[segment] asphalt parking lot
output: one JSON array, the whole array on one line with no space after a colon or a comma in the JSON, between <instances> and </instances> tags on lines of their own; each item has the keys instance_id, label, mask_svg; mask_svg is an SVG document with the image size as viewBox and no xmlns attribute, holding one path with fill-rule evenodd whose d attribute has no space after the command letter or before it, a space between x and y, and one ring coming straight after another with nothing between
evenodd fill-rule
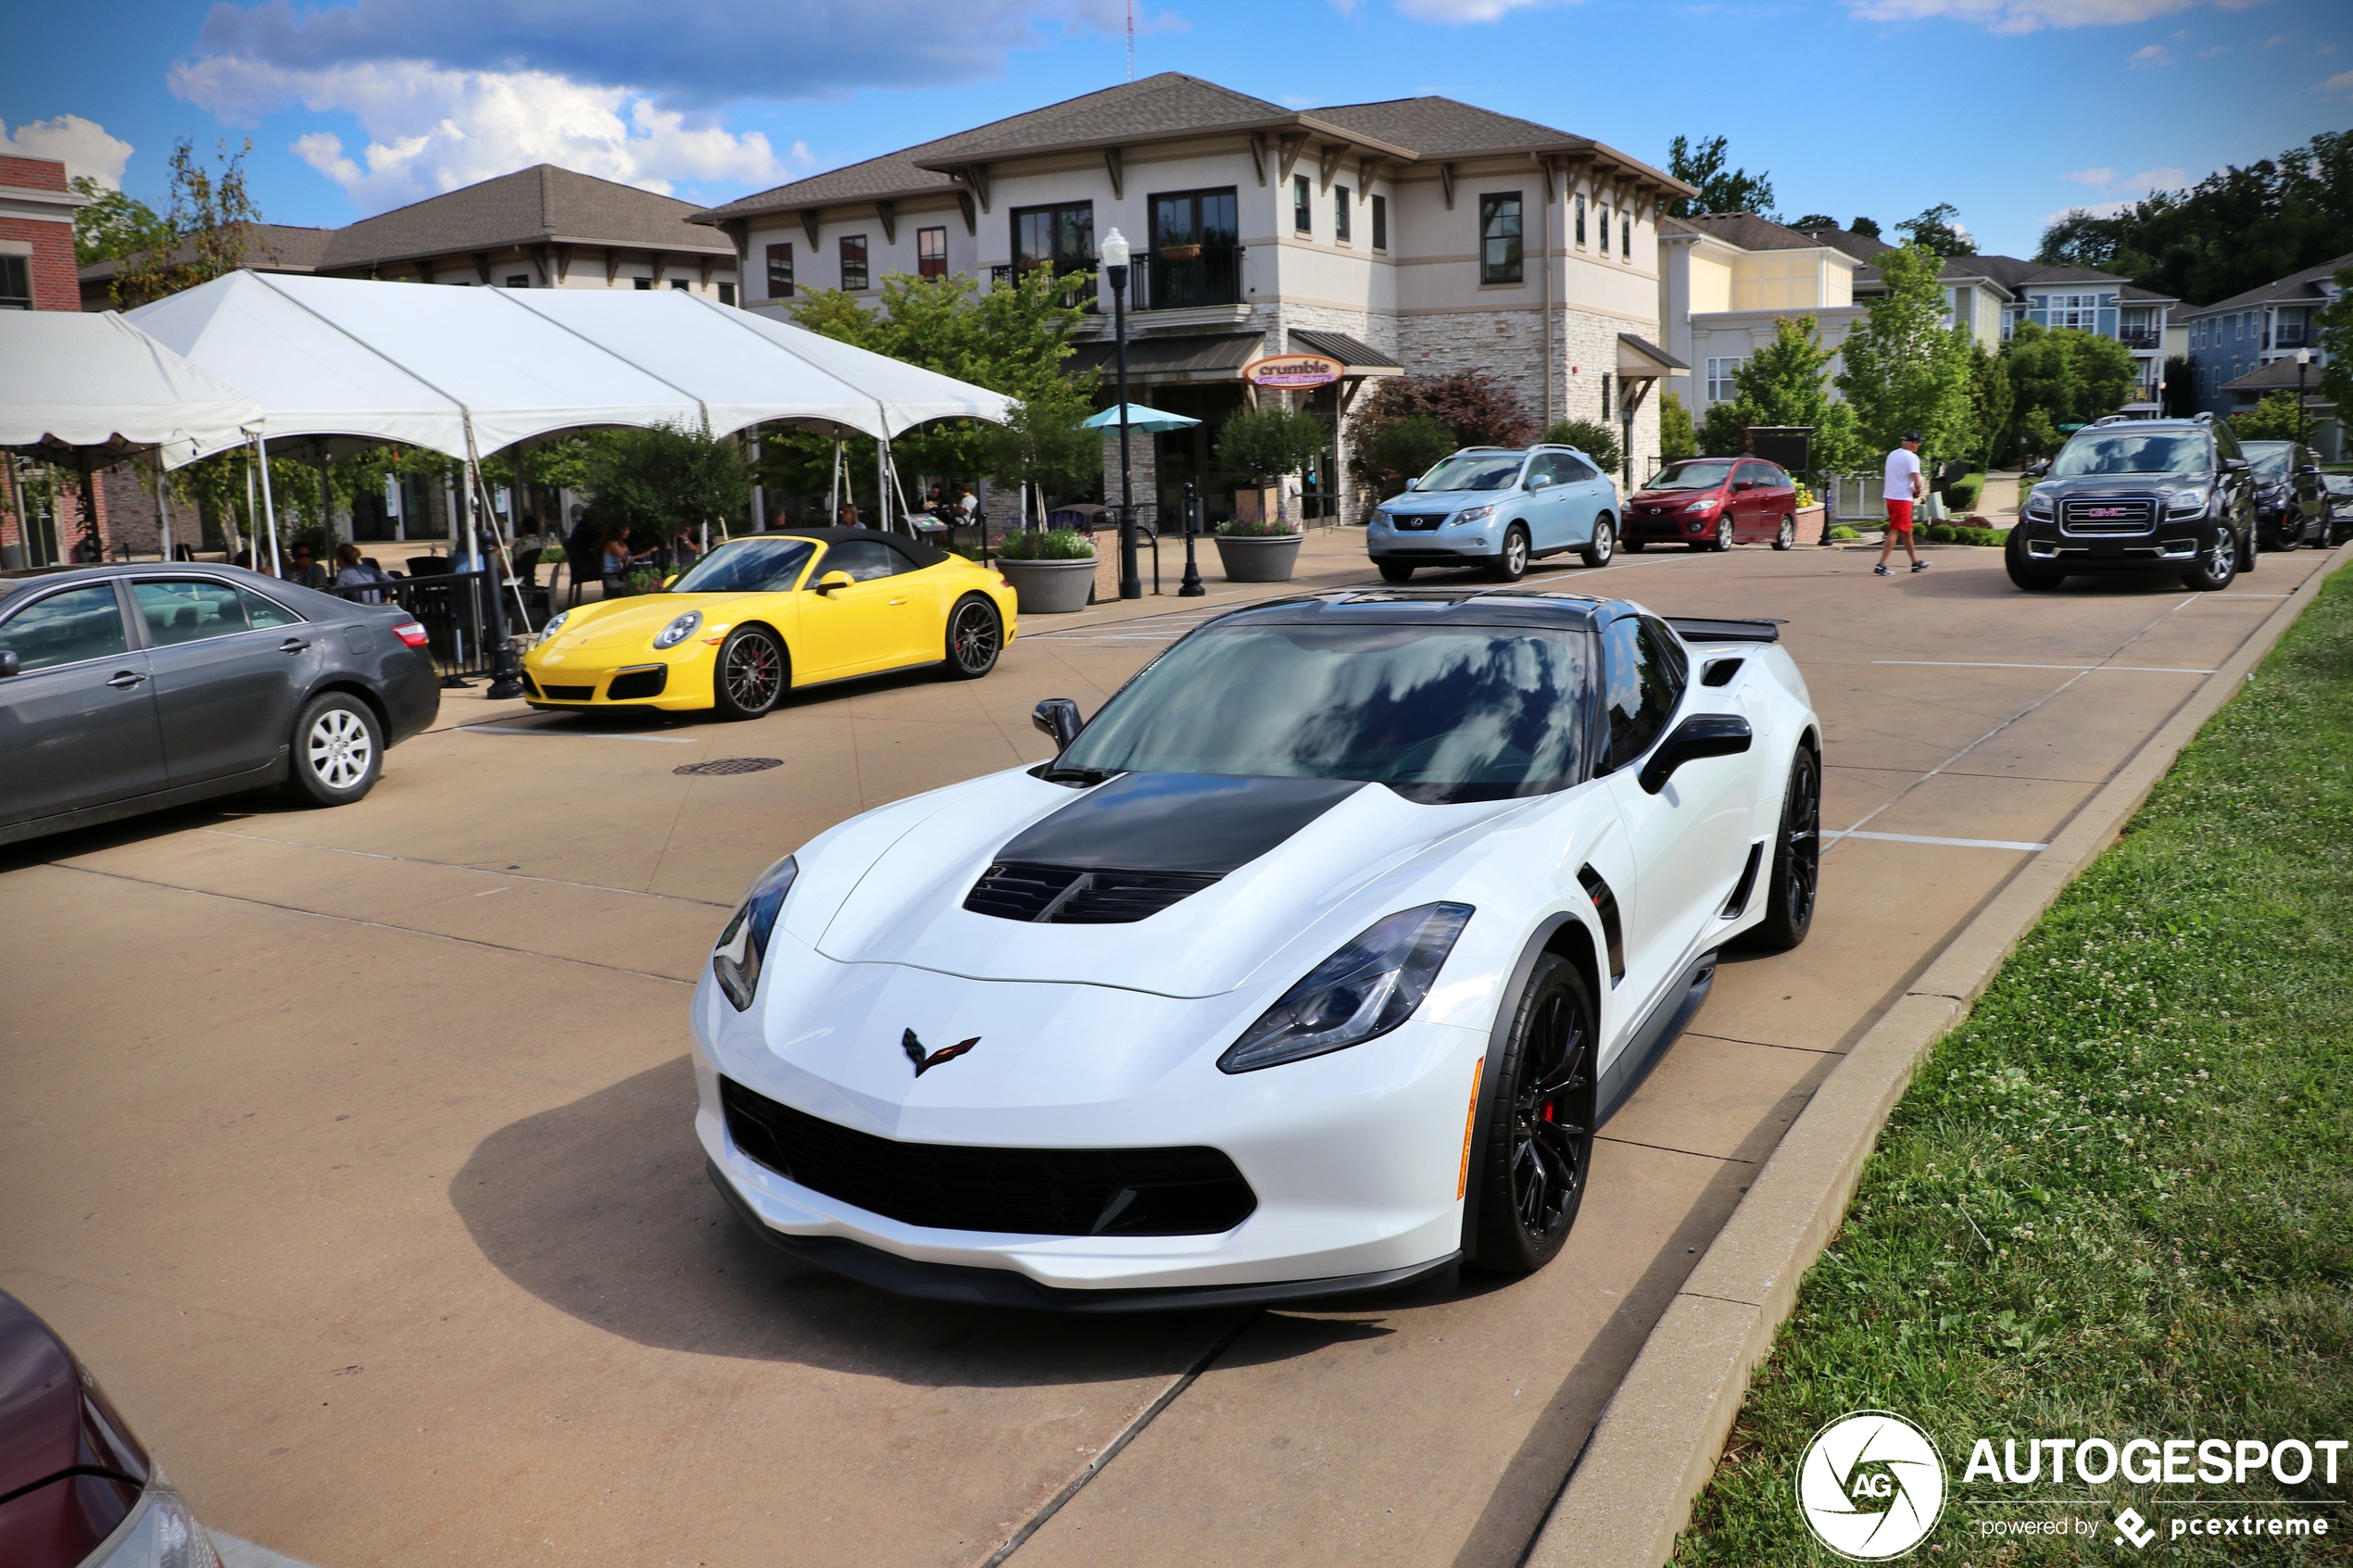
<instances>
[{"instance_id":1,"label":"asphalt parking lot","mask_svg":"<svg viewBox=\"0 0 2353 1568\"><path fill-rule=\"evenodd\" d=\"M2163 577L2017 594L1993 549L1934 548L1929 573L1876 580L1868 552L1807 548L1625 557L1603 572L1540 565L1530 580L1634 598L1667 614L1779 616L1826 723L1828 855L1813 937L1793 954L1729 960L1695 1024L1602 1135L1592 1189L1565 1254L1530 1280L1468 1282L1340 1307L1080 1321L900 1300L780 1259L740 1232L706 1180L691 1130L684 1003L718 928L751 874L825 825L891 798L1049 755L1027 713L1041 696L1074 696L1087 711L1204 610L1174 597L1029 622L995 675L974 684L895 676L811 694L760 722L601 727L460 696L360 807L320 813L240 800L0 850L0 1284L48 1318L93 1367L210 1524L313 1563L987 1564L1128 1563L1516 1563L1642 1337L1816 1084L1939 948L2324 558L2270 555L2224 594L2192 595ZM1347 533L1310 542L1304 586L1363 581L1359 540ZM712 777L679 768L737 756L782 765Z\"/></svg>"}]
</instances>

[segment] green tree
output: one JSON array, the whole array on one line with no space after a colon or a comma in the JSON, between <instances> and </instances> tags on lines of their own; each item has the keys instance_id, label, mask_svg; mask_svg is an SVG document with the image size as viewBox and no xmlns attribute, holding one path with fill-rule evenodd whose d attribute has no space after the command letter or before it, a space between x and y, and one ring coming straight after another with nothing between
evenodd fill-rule
<instances>
[{"instance_id":1,"label":"green tree","mask_svg":"<svg viewBox=\"0 0 2353 1568\"><path fill-rule=\"evenodd\" d=\"M2132 397L2138 381L2133 356L2116 340L2076 329L2049 330L2031 321L2021 321L2001 353L2014 395L2014 416L2022 420L2030 411L2041 411L2050 426L2085 423L2114 411Z\"/></svg>"},{"instance_id":2,"label":"green tree","mask_svg":"<svg viewBox=\"0 0 2353 1568\"><path fill-rule=\"evenodd\" d=\"M1924 456L1948 458L1974 449L1969 370L1969 335L1944 323L1945 299L1937 277L1942 259L1935 251L1913 243L1886 252L1877 258L1887 292L1869 300L1865 319L1854 327L1843 346L1844 367L1837 383L1853 408L1859 434L1868 451L1888 451L1909 430L1922 433Z\"/></svg>"},{"instance_id":3,"label":"green tree","mask_svg":"<svg viewBox=\"0 0 2353 1568\"><path fill-rule=\"evenodd\" d=\"M1591 420L1564 420L1555 422L1544 433L1544 442L1575 447L1592 459L1604 473L1617 473L1622 458L1617 434L1606 424Z\"/></svg>"},{"instance_id":4,"label":"green tree","mask_svg":"<svg viewBox=\"0 0 2353 1568\"><path fill-rule=\"evenodd\" d=\"M1219 433L1215 445L1216 458L1223 470L1237 477L1258 480L1280 479L1299 472L1329 445L1329 428L1311 414L1269 406L1239 411L1227 419Z\"/></svg>"},{"instance_id":5,"label":"green tree","mask_svg":"<svg viewBox=\"0 0 2353 1568\"><path fill-rule=\"evenodd\" d=\"M1894 225L1896 232L1906 237L1907 244L1922 246L1945 258L1976 255L1974 241L1958 222L1958 210L1950 204L1937 204L1913 218Z\"/></svg>"},{"instance_id":6,"label":"green tree","mask_svg":"<svg viewBox=\"0 0 2353 1568\"><path fill-rule=\"evenodd\" d=\"M600 522L609 527L673 541L709 523L742 516L749 499L751 475L734 439L678 425L602 432L594 441L586 472Z\"/></svg>"},{"instance_id":7,"label":"green tree","mask_svg":"<svg viewBox=\"0 0 2353 1568\"><path fill-rule=\"evenodd\" d=\"M1971 414L1976 438L1974 455L1981 466L1991 467L1994 451L2008 431L2016 399L2007 363L2000 354L1989 351L1973 334L1969 337Z\"/></svg>"},{"instance_id":8,"label":"green tree","mask_svg":"<svg viewBox=\"0 0 2353 1568\"><path fill-rule=\"evenodd\" d=\"M1034 485L1051 495L1083 489L1101 472L1104 447L1101 433L1084 425L1091 402L1083 386L1067 377L1057 377L1032 390L1029 395L1016 403L1008 424L989 428L986 434L988 471L993 480L1017 488Z\"/></svg>"},{"instance_id":9,"label":"green tree","mask_svg":"<svg viewBox=\"0 0 2353 1568\"><path fill-rule=\"evenodd\" d=\"M77 210L74 221L77 266L85 267L107 260L119 260L142 251L169 246L176 237L163 218L120 189L106 189L89 176L74 176L69 184L77 194L91 198L91 204Z\"/></svg>"},{"instance_id":10,"label":"green tree","mask_svg":"<svg viewBox=\"0 0 2353 1568\"><path fill-rule=\"evenodd\" d=\"M233 153L221 142L213 168L198 159L190 137L177 141L170 160L170 200L160 231L150 232L154 242L123 256L111 292L116 304L125 310L224 276L245 265L254 246L253 226L261 222L261 213L248 193L245 160L253 144L248 138Z\"/></svg>"},{"instance_id":11,"label":"green tree","mask_svg":"<svg viewBox=\"0 0 2353 1568\"><path fill-rule=\"evenodd\" d=\"M2301 440L2307 430L2306 419L2293 392L2284 390L2266 395L2255 408L2230 416L2229 421L2233 431L2244 440Z\"/></svg>"},{"instance_id":12,"label":"green tree","mask_svg":"<svg viewBox=\"0 0 2353 1568\"><path fill-rule=\"evenodd\" d=\"M1360 404L1350 423L1354 455L1351 465L1365 494L1394 495L1411 470L1383 467L1378 457L1382 433L1390 425L1414 416L1427 416L1453 433L1454 446L1488 445L1516 447L1532 440L1536 430L1512 391L1485 371L1473 370L1441 377L1401 376L1382 379Z\"/></svg>"},{"instance_id":13,"label":"green tree","mask_svg":"<svg viewBox=\"0 0 2353 1568\"><path fill-rule=\"evenodd\" d=\"M2320 395L2334 403L2341 411L2353 408L2353 266L2337 270L2333 280L2339 292L2338 297L2322 311L2318 319L2318 344L2327 361L2318 380Z\"/></svg>"},{"instance_id":14,"label":"green tree","mask_svg":"<svg viewBox=\"0 0 2353 1568\"><path fill-rule=\"evenodd\" d=\"M1372 458L1383 471L1406 478L1417 477L1457 448L1454 433L1438 420L1423 413L1402 418L1382 428L1372 440Z\"/></svg>"},{"instance_id":15,"label":"green tree","mask_svg":"<svg viewBox=\"0 0 2353 1568\"><path fill-rule=\"evenodd\" d=\"M1856 216L1846 226L1850 232L1874 239L1881 238L1882 232L1881 226L1876 220L1865 216Z\"/></svg>"},{"instance_id":16,"label":"green tree","mask_svg":"<svg viewBox=\"0 0 2353 1568\"><path fill-rule=\"evenodd\" d=\"M1747 358L1734 372L1735 398L1710 407L1699 446L1710 456L1732 456L1747 449L1746 429L1755 426L1805 427L1812 431L1811 454L1816 471L1845 471L1864 458L1853 409L1831 397L1829 368L1837 352L1820 345L1816 317L1805 315L1777 319L1774 339Z\"/></svg>"},{"instance_id":17,"label":"green tree","mask_svg":"<svg viewBox=\"0 0 2353 1568\"><path fill-rule=\"evenodd\" d=\"M1841 226L1834 217L1825 214L1817 213L1806 215L1798 219L1789 226L1803 232L1828 229L1835 229Z\"/></svg>"},{"instance_id":18,"label":"green tree","mask_svg":"<svg viewBox=\"0 0 2353 1568\"><path fill-rule=\"evenodd\" d=\"M1662 461L1670 461L1696 455L1698 448L1693 422L1690 412L1678 395L1669 391L1661 393L1659 421Z\"/></svg>"},{"instance_id":19,"label":"green tree","mask_svg":"<svg viewBox=\"0 0 2353 1568\"><path fill-rule=\"evenodd\" d=\"M1681 219L1709 213L1753 212L1771 218L1775 196L1768 171L1751 175L1743 169L1726 169L1728 138L1720 135L1695 144L1680 134L1669 144L1667 171L1676 178L1699 188L1696 197L1678 199L1667 206L1669 214Z\"/></svg>"}]
</instances>

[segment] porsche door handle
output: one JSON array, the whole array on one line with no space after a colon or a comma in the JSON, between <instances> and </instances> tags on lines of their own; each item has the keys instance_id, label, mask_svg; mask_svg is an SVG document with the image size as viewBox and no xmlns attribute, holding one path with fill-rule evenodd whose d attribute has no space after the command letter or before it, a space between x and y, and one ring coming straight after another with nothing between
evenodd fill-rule
<instances>
[{"instance_id":1,"label":"porsche door handle","mask_svg":"<svg viewBox=\"0 0 2353 1568\"><path fill-rule=\"evenodd\" d=\"M902 607L910 601L904 597L889 599L888 604L893 607Z\"/></svg>"},{"instance_id":2,"label":"porsche door handle","mask_svg":"<svg viewBox=\"0 0 2353 1568\"><path fill-rule=\"evenodd\" d=\"M117 673L107 681L106 684L114 689L128 691L144 683L148 678L144 674L130 671L124 671Z\"/></svg>"}]
</instances>

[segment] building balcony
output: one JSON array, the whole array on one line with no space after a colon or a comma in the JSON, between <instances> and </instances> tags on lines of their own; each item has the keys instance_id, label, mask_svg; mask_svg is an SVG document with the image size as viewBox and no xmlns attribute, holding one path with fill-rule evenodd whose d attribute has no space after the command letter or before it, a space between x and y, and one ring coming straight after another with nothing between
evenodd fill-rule
<instances>
[{"instance_id":1,"label":"building balcony","mask_svg":"<svg viewBox=\"0 0 2353 1568\"><path fill-rule=\"evenodd\" d=\"M1139 255L1129 267L1125 306L1131 315L1185 313L1188 319L1219 320L1248 309L1242 281L1244 245L1205 245L1165 248L1148 257ZM1107 320L1112 313L1109 288L1101 280L1098 262L1092 257L1062 264L1065 270L1083 273L1082 282L1062 296L1063 303ZM1015 264L998 264L989 269L991 288L1009 286L1016 273Z\"/></svg>"},{"instance_id":2,"label":"building balcony","mask_svg":"<svg viewBox=\"0 0 2353 1568\"><path fill-rule=\"evenodd\" d=\"M2118 332L2118 340L2129 348L2142 350L2156 350L2161 346L2162 334L2158 329L2142 327L2126 327Z\"/></svg>"},{"instance_id":3,"label":"building balcony","mask_svg":"<svg viewBox=\"0 0 2353 1568\"><path fill-rule=\"evenodd\" d=\"M2267 347L2275 350L2288 350L2307 346L2314 342L2314 336L2303 326L2282 326L2273 331Z\"/></svg>"}]
</instances>

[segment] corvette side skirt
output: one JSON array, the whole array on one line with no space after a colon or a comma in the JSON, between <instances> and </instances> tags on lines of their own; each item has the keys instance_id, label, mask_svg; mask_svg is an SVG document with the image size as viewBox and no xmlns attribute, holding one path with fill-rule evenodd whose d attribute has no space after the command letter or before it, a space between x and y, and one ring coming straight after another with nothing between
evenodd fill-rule
<instances>
[{"instance_id":1,"label":"corvette side skirt","mask_svg":"<svg viewBox=\"0 0 2353 1568\"><path fill-rule=\"evenodd\" d=\"M1605 1124L1686 1027L1710 992L1716 972L1718 955L1712 951L1696 960L1681 986L1663 997L1628 1046L1604 1073L1598 1089L1598 1126Z\"/></svg>"},{"instance_id":2,"label":"corvette side skirt","mask_svg":"<svg viewBox=\"0 0 2353 1568\"><path fill-rule=\"evenodd\" d=\"M1220 1308L1356 1295L1411 1285L1453 1269L1462 1256L1457 1251L1422 1264L1359 1275L1231 1286L1086 1289L1047 1286L1013 1271L910 1260L841 1236L804 1236L774 1230L758 1216L712 1160L706 1160L707 1174L739 1219L759 1236L790 1257L899 1295L937 1300L1059 1311L1105 1313Z\"/></svg>"}]
</instances>

